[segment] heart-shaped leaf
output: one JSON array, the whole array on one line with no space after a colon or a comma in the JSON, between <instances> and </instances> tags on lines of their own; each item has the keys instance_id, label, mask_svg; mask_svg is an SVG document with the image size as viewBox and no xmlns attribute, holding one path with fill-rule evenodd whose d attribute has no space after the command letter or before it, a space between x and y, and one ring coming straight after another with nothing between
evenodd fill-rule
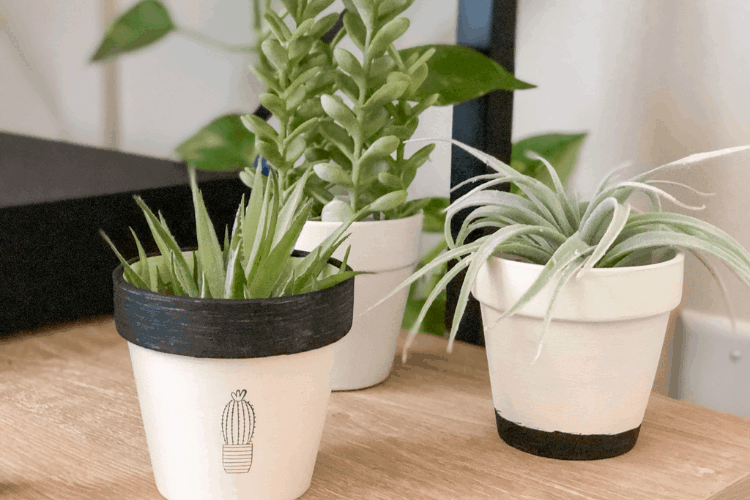
<instances>
[{"instance_id":1,"label":"heart-shaped leaf","mask_svg":"<svg viewBox=\"0 0 750 500\"><path fill-rule=\"evenodd\" d=\"M236 171L252 165L255 157L254 149L255 137L242 123L238 114L229 114L216 119L179 145L176 150L183 161L201 170L218 171Z\"/></svg>"},{"instance_id":2,"label":"heart-shaped leaf","mask_svg":"<svg viewBox=\"0 0 750 500\"><path fill-rule=\"evenodd\" d=\"M168 12L162 3L156 0L145 0L138 3L125 13L117 18L108 28L103 39L90 61L96 62L109 60L121 54L142 48L155 42L175 29Z\"/></svg>"},{"instance_id":3,"label":"heart-shaped leaf","mask_svg":"<svg viewBox=\"0 0 750 500\"><path fill-rule=\"evenodd\" d=\"M518 90L534 88L534 86L517 79L493 60L473 49L468 47L452 45L428 45L400 50L401 59L408 60L415 52L421 55L434 48L434 53L427 62L429 71L426 79L414 94L417 99L424 98L436 93L440 96L437 102L438 106L455 105L479 97L496 90Z\"/></svg>"}]
</instances>

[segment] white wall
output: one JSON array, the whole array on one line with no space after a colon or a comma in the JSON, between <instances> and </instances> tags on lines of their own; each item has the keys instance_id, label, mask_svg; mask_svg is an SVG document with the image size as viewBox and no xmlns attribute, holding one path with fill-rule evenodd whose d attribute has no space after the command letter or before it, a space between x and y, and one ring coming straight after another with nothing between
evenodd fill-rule
<instances>
[{"instance_id":1,"label":"white wall","mask_svg":"<svg viewBox=\"0 0 750 500\"><path fill-rule=\"evenodd\" d=\"M0 0L0 8L9 22L0 33L0 130L102 147L106 145L103 66L88 63L106 28L102 13L104 0L59 0L40 2L20 0ZM250 112L256 108L262 88L248 68L252 61L252 55L232 54L206 46L173 32L153 46L120 58L117 63L117 102L118 144L122 150L156 157L175 158L174 147L213 118L228 112ZM250 0L163 0L176 24L199 31L229 44L252 44ZM413 25L401 41L404 46L431 43L455 43L457 1L425 0L416 3L407 11ZM450 151L444 144L433 155L432 162L421 169L412 189L412 196L447 195L449 187ZM416 136L451 136L452 108L442 108L425 114ZM115 0L119 13L128 10L137 0Z\"/></svg>"},{"instance_id":2,"label":"white wall","mask_svg":"<svg viewBox=\"0 0 750 500\"><path fill-rule=\"evenodd\" d=\"M587 199L602 176L621 161L633 160L637 169L644 170L694 153L750 143L750 66L746 50L750 39L750 4L741 1L717 0L710 2L571 0L554 1L519 0L516 74L520 78L538 85L538 89L516 93L514 113L514 139L546 130L589 131L589 135L582 150L578 169L571 180L571 186ZM710 209L694 214L723 229L750 248L750 155L746 154L698 166L680 177L697 188L721 193L708 201ZM725 314L717 289L707 273L689 259L686 278L689 289L687 307ZM721 269L731 291L731 300L741 318L750 319L750 293L736 278Z\"/></svg>"}]
</instances>

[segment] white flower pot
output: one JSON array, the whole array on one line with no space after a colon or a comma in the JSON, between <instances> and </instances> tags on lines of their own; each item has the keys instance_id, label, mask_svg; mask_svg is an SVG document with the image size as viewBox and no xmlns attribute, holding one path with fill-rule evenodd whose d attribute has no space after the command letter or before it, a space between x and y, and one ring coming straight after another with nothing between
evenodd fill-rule
<instances>
[{"instance_id":1,"label":"white flower pot","mask_svg":"<svg viewBox=\"0 0 750 500\"><path fill-rule=\"evenodd\" d=\"M419 259L419 246L423 215L419 213L405 219L369 222L355 222L347 232L351 235L333 256L338 259L342 259L347 246L351 245L348 263L355 271L367 271L375 273L355 277L354 325L348 335L334 345L334 364L331 374L331 385L333 390L351 390L369 387L383 381L391 371L397 342L409 289L401 291L376 308L368 311L371 307L394 289L412 273ZM307 221L295 247L300 250L311 250L338 227L338 223L314 221Z\"/></svg>"},{"instance_id":2,"label":"white flower pot","mask_svg":"<svg viewBox=\"0 0 750 500\"><path fill-rule=\"evenodd\" d=\"M494 405L499 435L510 445L536 455L569 460L585 460L614 457L627 452L635 445L653 384L670 312L679 305L682 294L684 255L680 253L669 261L647 266L591 270L579 280L572 279L560 292L539 358L534 362L545 314L553 288L550 284L534 299L513 316L498 322L497 318L525 292L541 271L542 266L495 258L482 268L474 287L474 294L481 306Z\"/></svg>"},{"instance_id":3,"label":"white flower pot","mask_svg":"<svg viewBox=\"0 0 750 500\"><path fill-rule=\"evenodd\" d=\"M168 500L238 499L247 500L292 500L302 495L310 485L330 395L330 371L333 364L333 343L343 337L351 327L354 284L352 279L320 291L287 297L249 300L201 299L163 295L136 288L123 280L121 266L115 272L115 322L119 333L128 341L141 412L157 488Z\"/></svg>"}]
</instances>

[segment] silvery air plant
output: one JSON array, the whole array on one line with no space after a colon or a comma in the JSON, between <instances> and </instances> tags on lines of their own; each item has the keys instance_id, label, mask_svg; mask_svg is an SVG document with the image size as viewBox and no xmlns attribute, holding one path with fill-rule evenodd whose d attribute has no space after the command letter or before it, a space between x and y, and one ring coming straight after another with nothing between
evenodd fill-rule
<instances>
[{"instance_id":1,"label":"silvery air plant","mask_svg":"<svg viewBox=\"0 0 750 500\"><path fill-rule=\"evenodd\" d=\"M172 235L163 217L153 213L140 197L134 197L145 216L160 253L160 258L148 258L138 237L133 233L140 259L131 264L120 253L104 233L102 235L115 252L123 267L125 279L134 286L156 292L193 297L223 299L252 299L284 296L304 293L330 287L357 274L346 268L346 257L339 270L331 269L328 260L345 239L343 235L348 225L344 224L316 249L303 257L293 257L294 246L311 209L312 200L303 200L304 178L286 191L282 191L273 173L267 177L256 174L247 204L242 199L231 231L225 230L223 249L208 215L201 193L197 187L195 170L191 169L190 176L195 215L198 246L195 251L184 254Z\"/></svg>"},{"instance_id":2,"label":"silvery air plant","mask_svg":"<svg viewBox=\"0 0 750 500\"><path fill-rule=\"evenodd\" d=\"M423 316L442 288L462 271L466 272L457 301L448 346L450 350L471 292L480 304L495 417L499 437L512 447L538 456L566 460L595 460L619 456L636 446L651 391L671 311L679 305L683 292L684 252L694 253L718 279L704 253L716 256L750 286L750 254L725 232L692 217L662 211L661 200L667 200L687 209L703 209L683 203L662 188L669 185L707 196L683 184L654 179L655 175L744 149L737 148L690 156L622 181L615 181L618 169L601 181L590 202L582 202L565 192L553 166L532 153L549 171L551 187L471 147L455 142L495 171L469 180L482 183L448 206L444 230L449 249L403 283L403 288L434 268L455 259L455 264L436 286L419 315ZM627 199L639 192L651 199L651 211L642 213L631 207ZM452 219L463 209L472 209L454 239L450 231ZM509 182L516 192L504 192L492 188ZM414 327L403 349L403 359L416 332Z\"/></svg>"},{"instance_id":3,"label":"silvery air plant","mask_svg":"<svg viewBox=\"0 0 750 500\"><path fill-rule=\"evenodd\" d=\"M734 317L721 279L704 255L709 254L719 258L746 284L750 287L750 253L725 232L694 217L663 211L661 200L666 200L686 209L700 210L706 207L685 204L659 186L672 185L701 196L712 196L680 183L654 179L655 175L668 171L686 168L695 163L749 149L740 147L693 155L653 169L624 181L614 180L626 167L617 168L603 179L589 202L581 202L565 191L554 169L546 160L531 152L526 154L543 162L549 172L554 188L549 187L538 180L519 173L494 157L459 142L451 141L486 164L496 172L469 179L466 183L483 182L447 207L444 228L448 249L398 287L406 287L435 268L455 259L457 263L444 277L428 298L415 325L419 325L431 304L451 279L466 270L450 332L449 352L452 347L470 293L482 266L493 256L544 266L535 281L496 321L511 317L537 296L548 284L554 286L538 338L534 360L538 359L544 345L545 335L553 318L556 298L571 280L577 280L595 268L619 268L644 265L670 260L679 248L690 252L707 268L718 282L733 323ZM651 210L641 214L626 201L635 193L644 193L651 201ZM458 212L467 208L474 209L463 223L456 238L451 235L451 221ZM517 186L518 194L492 189L505 182ZM414 327L403 350L403 360L416 334ZM472 241L466 241L471 233L484 235Z\"/></svg>"}]
</instances>

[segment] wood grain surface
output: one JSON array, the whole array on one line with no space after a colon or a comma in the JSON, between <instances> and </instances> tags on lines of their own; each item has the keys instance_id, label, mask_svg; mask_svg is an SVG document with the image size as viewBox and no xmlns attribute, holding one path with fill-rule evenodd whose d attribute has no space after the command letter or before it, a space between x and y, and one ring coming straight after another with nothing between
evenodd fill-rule
<instances>
[{"instance_id":1,"label":"wood grain surface","mask_svg":"<svg viewBox=\"0 0 750 500\"><path fill-rule=\"evenodd\" d=\"M621 457L593 462L563 462L531 456L507 446L497 437L485 355L482 348L459 343L452 354L445 354L445 340L421 335L404 366L397 355L392 375L383 383L367 390L333 393L312 485L303 499L563 499L632 500L636 499L713 500L750 499L750 420L709 410L654 394L651 399L638 443L633 451ZM0 498L17 500L120 499L161 499L153 481L126 344L116 333L109 318L52 329L0 338Z\"/></svg>"}]
</instances>

